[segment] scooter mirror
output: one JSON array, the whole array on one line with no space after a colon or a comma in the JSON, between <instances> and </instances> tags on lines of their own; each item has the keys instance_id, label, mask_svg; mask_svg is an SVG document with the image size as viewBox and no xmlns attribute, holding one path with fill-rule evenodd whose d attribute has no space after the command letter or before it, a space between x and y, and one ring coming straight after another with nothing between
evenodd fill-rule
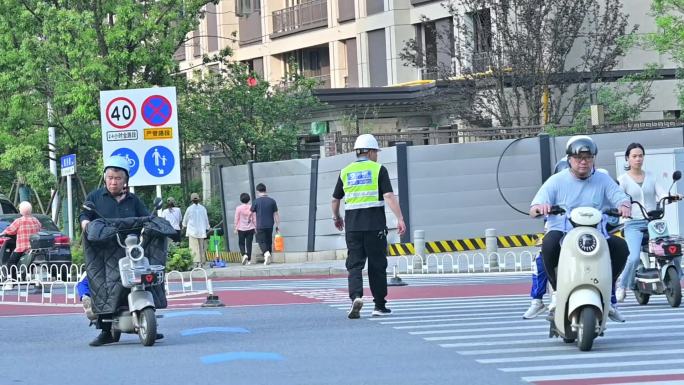
<instances>
[{"instance_id":1,"label":"scooter mirror","mask_svg":"<svg viewBox=\"0 0 684 385\"><path fill-rule=\"evenodd\" d=\"M153 202L154 209L156 210L160 210L162 206L162 198L160 197L156 197Z\"/></svg>"},{"instance_id":2,"label":"scooter mirror","mask_svg":"<svg viewBox=\"0 0 684 385\"><path fill-rule=\"evenodd\" d=\"M681 171L677 170L673 173L672 178L674 182L675 180L675 182L681 179L682 174Z\"/></svg>"},{"instance_id":3,"label":"scooter mirror","mask_svg":"<svg viewBox=\"0 0 684 385\"><path fill-rule=\"evenodd\" d=\"M95 208L95 206L93 202L91 201L86 201L82 204L82 208L88 211L93 211Z\"/></svg>"}]
</instances>

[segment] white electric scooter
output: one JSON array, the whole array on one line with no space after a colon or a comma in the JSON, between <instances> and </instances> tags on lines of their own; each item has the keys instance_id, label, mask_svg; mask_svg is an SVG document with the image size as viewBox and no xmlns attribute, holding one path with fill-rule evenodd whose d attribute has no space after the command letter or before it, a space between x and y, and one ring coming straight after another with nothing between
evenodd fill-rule
<instances>
[{"instance_id":1,"label":"white electric scooter","mask_svg":"<svg viewBox=\"0 0 684 385\"><path fill-rule=\"evenodd\" d=\"M567 233L562 241L557 273L556 307L554 313L549 317L550 325L549 337L561 337L567 343L576 342L581 351L591 351L595 337L603 335L605 329L609 311L612 285L611 262L607 241L600 230L603 215L599 210L589 207L580 207L572 210L570 220L574 228ZM564 209L554 206L550 214L557 215L566 214ZM610 210L605 213L610 216L619 216L616 210Z\"/></svg>"}]
</instances>

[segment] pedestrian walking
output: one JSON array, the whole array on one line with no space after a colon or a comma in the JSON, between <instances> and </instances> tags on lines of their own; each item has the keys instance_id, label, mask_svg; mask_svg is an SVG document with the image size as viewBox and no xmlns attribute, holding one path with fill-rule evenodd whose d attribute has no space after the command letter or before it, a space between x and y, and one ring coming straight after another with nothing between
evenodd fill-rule
<instances>
[{"instance_id":1,"label":"pedestrian walking","mask_svg":"<svg viewBox=\"0 0 684 385\"><path fill-rule=\"evenodd\" d=\"M234 227L234 231L238 236L238 243L242 258L242 265L248 264L252 264L251 259L253 235L254 237L256 226L256 214L251 211L250 198L249 194L243 192L240 196L241 204L237 206L235 210Z\"/></svg>"},{"instance_id":2,"label":"pedestrian walking","mask_svg":"<svg viewBox=\"0 0 684 385\"><path fill-rule=\"evenodd\" d=\"M272 262L273 228L275 226L276 232L280 232L280 219L277 204L275 200L268 196L264 183L260 183L256 186L257 196L251 208L252 212L256 213L256 239L264 256L264 265L268 265Z\"/></svg>"},{"instance_id":3,"label":"pedestrian walking","mask_svg":"<svg viewBox=\"0 0 684 385\"><path fill-rule=\"evenodd\" d=\"M342 169L333 193L332 206L333 220L337 229L341 231L346 229L345 236L348 253L347 262L349 298L353 301L347 317L351 319L360 318L360 312L363 306L363 286L362 271L368 259L368 279L375 306L372 316L382 316L390 314L391 310L386 306L387 286L386 276L387 262L386 252L387 248L387 231L385 211L385 202L389 206L397 220L397 229L399 236L405 232L405 225L399 204L393 192L387 169L376 161L380 150L376 137L369 134L363 134L356 139L354 147L357 159ZM345 213L344 219L340 214L340 202L344 197Z\"/></svg>"},{"instance_id":4,"label":"pedestrian walking","mask_svg":"<svg viewBox=\"0 0 684 385\"><path fill-rule=\"evenodd\" d=\"M176 236L172 237L173 242L180 243L181 233L182 212L180 208L176 206L176 199L170 196L167 200L167 206L162 212L162 217L167 220L176 231Z\"/></svg>"},{"instance_id":5,"label":"pedestrian walking","mask_svg":"<svg viewBox=\"0 0 684 385\"><path fill-rule=\"evenodd\" d=\"M189 240L189 245L195 266L202 267L206 262L207 242L206 244L207 233L210 229L208 217L206 209L200 202L199 193L191 193L191 204L186 210L182 223L183 228L185 228L186 234Z\"/></svg>"}]
</instances>

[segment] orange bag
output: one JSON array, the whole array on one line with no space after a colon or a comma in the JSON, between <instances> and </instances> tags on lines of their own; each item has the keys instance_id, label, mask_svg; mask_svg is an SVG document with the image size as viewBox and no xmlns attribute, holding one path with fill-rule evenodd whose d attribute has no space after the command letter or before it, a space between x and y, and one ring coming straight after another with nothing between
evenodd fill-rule
<instances>
[{"instance_id":1,"label":"orange bag","mask_svg":"<svg viewBox=\"0 0 684 385\"><path fill-rule=\"evenodd\" d=\"M283 252L284 250L284 238L279 232L275 234L274 243L274 249L272 249L276 252Z\"/></svg>"}]
</instances>

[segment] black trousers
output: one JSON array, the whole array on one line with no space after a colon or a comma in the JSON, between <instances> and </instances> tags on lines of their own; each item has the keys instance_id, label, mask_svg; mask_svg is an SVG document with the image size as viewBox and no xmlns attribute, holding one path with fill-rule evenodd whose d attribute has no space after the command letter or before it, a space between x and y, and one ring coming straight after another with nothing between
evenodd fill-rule
<instances>
[{"instance_id":1,"label":"black trousers","mask_svg":"<svg viewBox=\"0 0 684 385\"><path fill-rule=\"evenodd\" d=\"M25 254L25 252L21 252L13 251L9 256L7 259L6 263L4 264L7 268L9 273L10 267L14 265L18 265L18 263L23 255ZM12 269L12 273L10 278L17 279L19 279L18 278L15 273L14 269Z\"/></svg>"},{"instance_id":2,"label":"black trousers","mask_svg":"<svg viewBox=\"0 0 684 385\"><path fill-rule=\"evenodd\" d=\"M263 253L267 252L267 251L272 253L273 235L272 237L273 227L269 228L256 228L256 239L258 244Z\"/></svg>"},{"instance_id":3,"label":"black trousers","mask_svg":"<svg viewBox=\"0 0 684 385\"><path fill-rule=\"evenodd\" d=\"M238 243L240 251L242 256L247 255L248 260L251 260L253 238L256 230L252 230L242 231L238 230Z\"/></svg>"},{"instance_id":4,"label":"black trousers","mask_svg":"<svg viewBox=\"0 0 684 385\"><path fill-rule=\"evenodd\" d=\"M565 233L553 230L544 235L542 247L542 256L544 264L544 269L553 289L556 290L557 277L556 273L556 269L558 265L561 248L560 242ZM625 240L617 237L611 236L607 241L611 260L612 278L613 287L624 267L629 253L628 247Z\"/></svg>"},{"instance_id":5,"label":"black trousers","mask_svg":"<svg viewBox=\"0 0 684 385\"><path fill-rule=\"evenodd\" d=\"M362 271L368 259L368 277L370 289L377 307L384 307L386 303L385 297L387 296L387 280L386 271L388 264L386 255L387 249L387 245L386 234L384 230L376 230L372 231L348 231L345 235L348 252L346 263L346 267L348 271L348 284L349 296L352 301L363 296L363 282Z\"/></svg>"}]
</instances>

